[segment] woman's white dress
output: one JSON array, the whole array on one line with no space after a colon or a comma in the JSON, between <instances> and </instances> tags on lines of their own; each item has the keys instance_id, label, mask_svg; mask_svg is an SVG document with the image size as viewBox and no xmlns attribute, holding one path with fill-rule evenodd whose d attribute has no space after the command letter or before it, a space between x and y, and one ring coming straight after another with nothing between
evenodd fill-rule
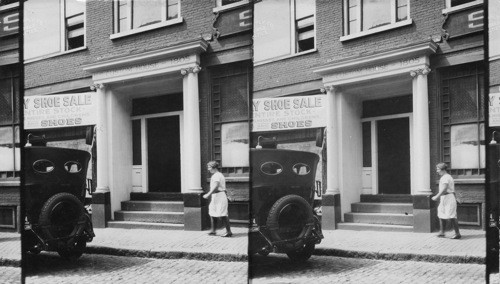
<instances>
[{"instance_id":1,"label":"woman's white dress","mask_svg":"<svg viewBox=\"0 0 500 284\"><path fill-rule=\"evenodd\" d=\"M214 183L219 182L218 190L222 192L216 193L211 194L211 201L209 205L209 215L212 217L223 217L228 216L228 200L226 194L226 188L225 177L219 172L217 172L212 175L210 184L210 188L214 187Z\"/></svg>"},{"instance_id":2,"label":"woman's white dress","mask_svg":"<svg viewBox=\"0 0 500 284\"><path fill-rule=\"evenodd\" d=\"M439 184L439 188L446 187L448 188L445 192L449 193L440 197L440 203L438 207L438 217L441 219L450 219L457 218L457 205L456 198L454 192L454 181L450 174L444 174L440 179Z\"/></svg>"}]
</instances>

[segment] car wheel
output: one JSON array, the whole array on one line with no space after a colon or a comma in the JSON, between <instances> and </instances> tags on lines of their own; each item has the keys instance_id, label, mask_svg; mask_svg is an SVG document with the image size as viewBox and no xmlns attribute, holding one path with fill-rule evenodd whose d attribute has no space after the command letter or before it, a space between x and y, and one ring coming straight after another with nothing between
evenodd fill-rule
<instances>
[{"instance_id":1,"label":"car wheel","mask_svg":"<svg viewBox=\"0 0 500 284\"><path fill-rule=\"evenodd\" d=\"M83 231L86 219L85 214L85 210L79 199L75 196L69 193L58 193L49 198L44 204L41 210L39 220L39 226L41 229L42 236L50 243L57 239L61 240L54 245L58 248L66 243L70 238L75 237L77 233Z\"/></svg>"},{"instance_id":2,"label":"car wheel","mask_svg":"<svg viewBox=\"0 0 500 284\"><path fill-rule=\"evenodd\" d=\"M311 224L315 223L311 207L305 199L297 195L288 195L279 199L274 203L269 212L266 223L270 233L270 237L272 241L279 241L291 239L300 239L308 236L311 234L312 228Z\"/></svg>"},{"instance_id":3,"label":"car wheel","mask_svg":"<svg viewBox=\"0 0 500 284\"><path fill-rule=\"evenodd\" d=\"M82 256L86 248L86 243L85 239L81 238L80 238L76 240L74 244L65 246L62 247L57 250L58 254L63 258L71 260L75 260Z\"/></svg>"},{"instance_id":4,"label":"car wheel","mask_svg":"<svg viewBox=\"0 0 500 284\"><path fill-rule=\"evenodd\" d=\"M313 253L315 248L315 244L313 243L307 243L302 247L298 249L293 251L287 252L287 255L292 261L297 262L302 262L306 261L311 257Z\"/></svg>"}]
</instances>

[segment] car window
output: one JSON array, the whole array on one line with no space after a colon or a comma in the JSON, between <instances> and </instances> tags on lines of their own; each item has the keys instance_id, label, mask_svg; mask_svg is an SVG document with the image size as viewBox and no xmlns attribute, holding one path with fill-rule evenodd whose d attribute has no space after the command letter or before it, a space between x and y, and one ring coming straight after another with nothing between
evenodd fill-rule
<instances>
[{"instance_id":1,"label":"car window","mask_svg":"<svg viewBox=\"0 0 500 284\"><path fill-rule=\"evenodd\" d=\"M283 166L276 162L275 162L269 161L271 162L266 162L262 164L260 168L263 173L269 175L276 175L280 174L283 170Z\"/></svg>"},{"instance_id":2,"label":"car window","mask_svg":"<svg viewBox=\"0 0 500 284\"><path fill-rule=\"evenodd\" d=\"M54 166L53 162L50 161L45 159L40 159L42 160L38 160L33 163L33 168L36 172L41 173L48 173L54 170L55 166Z\"/></svg>"},{"instance_id":3,"label":"car window","mask_svg":"<svg viewBox=\"0 0 500 284\"><path fill-rule=\"evenodd\" d=\"M293 172L298 175L306 175L310 173L311 169L309 166L309 165L302 163L296 163L292 168Z\"/></svg>"},{"instance_id":4,"label":"car window","mask_svg":"<svg viewBox=\"0 0 500 284\"><path fill-rule=\"evenodd\" d=\"M64 166L65 170L70 173L77 173L81 171L82 170L82 166L79 162L73 161L69 161L64 164Z\"/></svg>"}]
</instances>

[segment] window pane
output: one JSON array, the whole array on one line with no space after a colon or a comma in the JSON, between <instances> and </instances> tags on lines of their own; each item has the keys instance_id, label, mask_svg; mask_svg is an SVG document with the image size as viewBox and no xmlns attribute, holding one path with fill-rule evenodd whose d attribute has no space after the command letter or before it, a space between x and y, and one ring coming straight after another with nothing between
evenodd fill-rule
<instances>
[{"instance_id":1,"label":"window pane","mask_svg":"<svg viewBox=\"0 0 500 284\"><path fill-rule=\"evenodd\" d=\"M468 77L463 77L449 80L450 103L451 117L451 123L456 123L477 121L477 107L477 103L476 76L466 76Z\"/></svg>"},{"instance_id":2,"label":"window pane","mask_svg":"<svg viewBox=\"0 0 500 284\"><path fill-rule=\"evenodd\" d=\"M178 17L178 11L179 7L178 0L168 0L168 7L167 20L174 19Z\"/></svg>"},{"instance_id":3,"label":"window pane","mask_svg":"<svg viewBox=\"0 0 500 284\"><path fill-rule=\"evenodd\" d=\"M222 79L221 86L221 120L224 121L245 120L248 119L248 89L247 74L241 74L243 75L233 76Z\"/></svg>"},{"instance_id":4,"label":"window pane","mask_svg":"<svg viewBox=\"0 0 500 284\"><path fill-rule=\"evenodd\" d=\"M296 5L295 9L296 13L296 20L310 16L315 14L315 0L295 0Z\"/></svg>"},{"instance_id":5,"label":"window pane","mask_svg":"<svg viewBox=\"0 0 500 284\"><path fill-rule=\"evenodd\" d=\"M61 51L61 27L60 18L53 15L61 15L59 0L32 0L24 2L24 9L25 13L24 20L24 53L25 59L29 59L41 56L59 52Z\"/></svg>"},{"instance_id":6,"label":"window pane","mask_svg":"<svg viewBox=\"0 0 500 284\"><path fill-rule=\"evenodd\" d=\"M229 5L235 3L243 1L241 0L221 0L221 4L222 6L227 5Z\"/></svg>"},{"instance_id":7,"label":"window pane","mask_svg":"<svg viewBox=\"0 0 500 284\"><path fill-rule=\"evenodd\" d=\"M117 11L118 15L118 23L117 32L123 32L129 30L128 17L128 5L127 0L123 0L118 2L118 7Z\"/></svg>"},{"instance_id":8,"label":"window pane","mask_svg":"<svg viewBox=\"0 0 500 284\"><path fill-rule=\"evenodd\" d=\"M300 52L308 50L314 49L315 45L314 42L315 29L314 24L315 4L315 0L296 0L296 38L297 44L295 52Z\"/></svg>"},{"instance_id":9,"label":"window pane","mask_svg":"<svg viewBox=\"0 0 500 284\"><path fill-rule=\"evenodd\" d=\"M221 129L222 141L222 146L221 150L222 158L222 167L244 167L249 166L249 122L239 122L237 123L231 123L223 124Z\"/></svg>"},{"instance_id":10,"label":"window pane","mask_svg":"<svg viewBox=\"0 0 500 284\"><path fill-rule=\"evenodd\" d=\"M13 146L13 127L0 127L0 157L2 157L0 160L0 171L14 171L15 167L14 166L14 158L15 150Z\"/></svg>"},{"instance_id":11,"label":"window pane","mask_svg":"<svg viewBox=\"0 0 500 284\"><path fill-rule=\"evenodd\" d=\"M408 6L407 0L397 0L397 21L402 21L407 19L408 15Z\"/></svg>"},{"instance_id":12,"label":"window pane","mask_svg":"<svg viewBox=\"0 0 500 284\"><path fill-rule=\"evenodd\" d=\"M372 162L371 139L371 122L364 122L362 123L363 147L363 167L370 167L372 166Z\"/></svg>"},{"instance_id":13,"label":"window pane","mask_svg":"<svg viewBox=\"0 0 500 284\"><path fill-rule=\"evenodd\" d=\"M391 23L391 0L364 0L362 8L363 26L362 31L367 30L375 28L381 26L386 25Z\"/></svg>"},{"instance_id":14,"label":"window pane","mask_svg":"<svg viewBox=\"0 0 500 284\"><path fill-rule=\"evenodd\" d=\"M132 137L133 159L133 165L142 165L142 150L141 129L141 120L137 119L132 121Z\"/></svg>"},{"instance_id":15,"label":"window pane","mask_svg":"<svg viewBox=\"0 0 500 284\"><path fill-rule=\"evenodd\" d=\"M468 3L476 1L477 0L451 0L451 5L452 7Z\"/></svg>"},{"instance_id":16,"label":"window pane","mask_svg":"<svg viewBox=\"0 0 500 284\"><path fill-rule=\"evenodd\" d=\"M142 1L133 1L133 28L138 28L149 25L161 22L162 9L165 9L164 0L156 0Z\"/></svg>"},{"instance_id":17,"label":"window pane","mask_svg":"<svg viewBox=\"0 0 500 284\"><path fill-rule=\"evenodd\" d=\"M82 13L85 11L85 1L77 0L66 0L66 15L65 13L66 18Z\"/></svg>"},{"instance_id":18,"label":"window pane","mask_svg":"<svg viewBox=\"0 0 500 284\"><path fill-rule=\"evenodd\" d=\"M4 79L0 80L0 124L6 124L11 123L13 122L12 103L12 89L11 87L12 81L9 77L9 79Z\"/></svg>"},{"instance_id":19,"label":"window pane","mask_svg":"<svg viewBox=\"0 0 500 284\"><path fill-rule=\"evenodd\" d=\"M473 124L455 125L451 127L451 169L472 169L482 167L484 167L484 163L485 159L484 154L484 126L481 124L481 137L479 142L478 139L479 129L478 124L474 123Z\"/></svg>"},{"instance_id":20,"label":"window pane","mask_svg":"<svg viewBox=\"0 0 500 284\"><path fill-rule=\"evenodd\" d=\"M291 41L291 19L290 2L281 0L266 0L254 4L254 60L255 62L291 54L292 50Z\"/></svg>"}]
</instances>

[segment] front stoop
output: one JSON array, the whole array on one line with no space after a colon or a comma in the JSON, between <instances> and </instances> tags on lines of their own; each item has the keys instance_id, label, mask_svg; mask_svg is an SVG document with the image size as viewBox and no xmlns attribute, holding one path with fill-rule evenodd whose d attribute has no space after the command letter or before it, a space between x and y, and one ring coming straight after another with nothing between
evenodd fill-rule
<instances>
[{"instance_id":1,"label":"front stoop","mask_svg":"<svg viewBox=\"0 0 500 284\"><path fill-rule=\"evenodd\" d=\"M184 202L178 199L183 197L179 194L143 194L131 193L131 201L125 201L121 203L121 210L114 212L114 221L108 221L108 227L114 228L137 229L147 229L184 230Z\"/></svg>"},{"instance_id":2,"label":"front stoop","mask_svg":"<svg viewBox=\"0 0 500 284\"><path fill-rule=\"evenodd\" d=\"M386 231L413 232L413 205L411 202L411 196L402 195L398 196L392 195L379 195L371 196L361 195L361 202L351 204L351 208L352 212L344 214L344 222L338 224L338 229L359 230Z\"/></svg>"}]
</instances>

